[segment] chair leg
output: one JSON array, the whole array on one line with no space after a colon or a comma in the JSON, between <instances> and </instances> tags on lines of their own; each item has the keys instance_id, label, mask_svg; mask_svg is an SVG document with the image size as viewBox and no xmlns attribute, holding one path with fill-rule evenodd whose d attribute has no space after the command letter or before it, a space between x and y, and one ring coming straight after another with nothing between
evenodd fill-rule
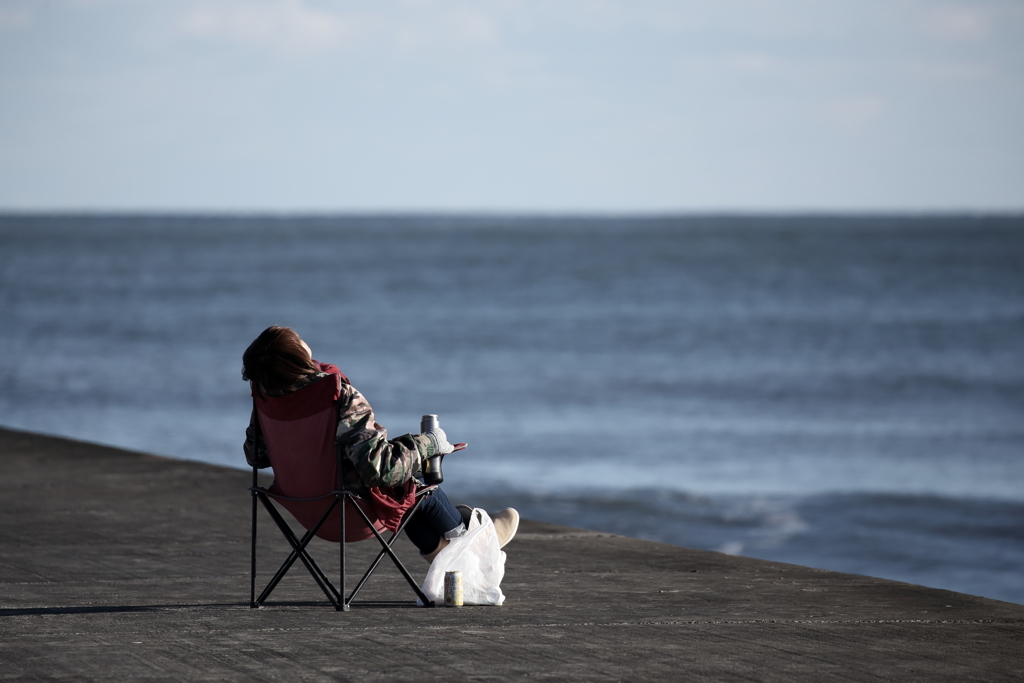
<instances>
[{"instance_id":1,"label":"chair leg","mask_svg":"<svg viewBox=\"0 0 1024 683\"><path fill-rule=\"evenodd\" d=\"M318 522L302 537L301 541L296 538L281 515L275 510L276 520L286 538L293 547L293 551L286 562L285 572L289 569L296 559L300 559L315 580L324 592L328 599L340 601L342 596L330 581L325 574L306 549L307 546L323 523L329 517L333 508L333 504L322 516Z\"/></svg>"},{"instance_id":2,"label":"chair leg","mask_svg":"<svg viewBox=\"0 0 1024 683\"><path fill-rule=\"evenodd\" d=\"M276 587L280 581L293 565L296 560L304 553L304 547L302 552L295 549L303 546L302 541L297 541L291 533L290 529L284 528L279 525L280 530L293 549L285 561L279 568L255 602L257 606L261 605ZM307 570L311 573L318 586L324 591L330 601L331 597L320 580L306 562ZM309 540L304 537L304 540Z\"/></svg>"},{"instance_id":3,"label":"chair leg","mask_svg":"<svg viewBox=\"0 0 1024 683\"><path fill-rule=\"evenodd\" d=\"M334 504L326 511L319 522L298 541L283 518L262 493L258 496L286 539L293 548L292 552L261 594L254 602L258 607L267 598L297 559L301 560L313 578L335 608L342 600L343 595L336 589L306 550L306 546L333 509Z\"/></svg>"},{"instance_id":4,"label":"chair leg","mask_svg":"<svg viewBox=\"0 0 1024 683\"><path fill-rule=\"evenodd\" d=\"M346 601L344 598L345 592L346 546L345 535L345 528L346 504L347 496L344 494L339 494L337 500L340 506L339 515L339 546L340 562L339 577L340 595L339 600L335 607L337 611L349 611L350 607L350 600Z\"/></svg>"},{"instance_id":5,"label":"chair leg","mask_svg":"<svg viewBox=\"0 0 1024 683\"><path fill-rule=\"evenodd\" d=\"M353 590L351 594L346 601L346 605L350 603L387 553L388 552L382 549ZM406 514L400 524L387 541L387 545L390 549L396 539L416 513L423 499L421 497Z\"/></svg>"},{"instance_id":6,"label":"chair leg","mask_svg":"<svg viewBox=\"0 0 1024 683\"><path fill-rule=\"evenodd\" d=\"M381 550L375 559L353 589L351 593L345 602L346 606L351 603L375 569L386 554L386 551ZM399 532L394 532L387 541L387 546L391 546Z\"/></svg>"},{"instance_id":7,"label":"chair leg","mask_svg":"<svg viewBox=\"0 0 1024 683\"><path fill-rule=\"evenodd\" d=\"M370 521L367 516L358 505L354 505L356 510L373 533L382 547L383 551L387 553L422 603L426 607L433 607L434 603L427 598L418 585L393 551L388 543Z\"/></svg>"},{"instance_id":8,"label":"chair leg","mask_svg":"<svg viewBox=\"0 0 1024 683\"><path fill-rule=\"evenodd\" d=\"M256 585L256 551L257 529L257 495L255 491L252 492L252 521L251 544L251 569L250 592L250 608L257 608L255 589Z\"/></svg>"},{"instance_id":9,"label":"chair leg","mask_svg":"<svg viewBox=\"0 0 1024 683\"><path fill-rule=\"evenodd\" d=\"M293 545L293 552L286 562L286 566L280 577L294 564L295 559L301 560L304 566L332 604L336 604L340 597L339 593L323 571L305 548L313 536L313 533L307 533L300 542L293 535L290 541Z\"/></svg>"},{"instance_id":10,"label":"chair leg","mask_svg":"<svg viewBox=\"0 0 1024 683\"><path fill-rule=\"evenodd\" d=\"M422 498L417 501L405 516L396 531L386 540L371 522L365 512L353 501L353 506L383 548L346 600L345 589L346 550L344 539L346 504L347 498L355 498L351 494L339 492L335 500L316 524L299 540L264 492L256 489L254 478L252 513L251 571L250 584L250 608L259 608L296 561L300 559L330 603L339 611L348 611L354 598L385 555L389 556L424 606L433 607L434 603L429 601L392 549L393 543L419 509ZM263 505L291 547L292 551L259 596L255 596L256 564L257 498ZM338 504L341 541L339 545L340 564L339 577L340 591L335 587L307 551L307 545Z\"/></svg>"}]
</instances>

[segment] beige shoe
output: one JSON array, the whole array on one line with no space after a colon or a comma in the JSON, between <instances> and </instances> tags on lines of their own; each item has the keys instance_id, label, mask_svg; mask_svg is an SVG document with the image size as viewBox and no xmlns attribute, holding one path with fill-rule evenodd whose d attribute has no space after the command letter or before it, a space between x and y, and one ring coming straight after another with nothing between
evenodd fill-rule
<instances>
[{"instance_id":1,"label":"beige shoe","mask_svg":"<svg viewBox=\"0 0 1024 683\"><path fill-rule=\"evenodd\" d=\"M511 541L517 532L519 521L519 513L513 508L508 508L496 514L493 518L494 527L498 537L499 547L503 547Z\"/></svg>"},{"instance_id":2,"label":"beige shoe","mask_svg":"<svg viewBox=\"0 0 1024 683\"><path fill-rule=\"evenodd\" d=\"M430 564L443 549L450 543L449 539L441 537L437 547L432 552L425 554L421 553L421 557L425 559Z\"/></svg>"}]
</instances>

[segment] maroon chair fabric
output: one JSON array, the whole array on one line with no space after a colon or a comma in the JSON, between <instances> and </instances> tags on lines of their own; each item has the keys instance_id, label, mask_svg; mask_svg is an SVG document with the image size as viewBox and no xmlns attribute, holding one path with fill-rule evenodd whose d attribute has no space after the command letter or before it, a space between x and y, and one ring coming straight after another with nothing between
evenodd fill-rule
<instances>
[{"instance_id":1,"label":"maroon chair fabric","mask_svg":"<svg viewBox=\"0 0 1024 683\"><path fill-rule=\"evenodd\" d=\"M335 441L337 425L337 404L342 382L340 374L331 374L299 390L280 397L254 395L255 405L276 481L267 491L307 530L313 528L336 498L329 495L339 487ZM397 530L406 511L416 503L416 484L411 481L400 487L383 489L371 488L368 495L356 502L380 532ZM345 542L354 542L371 538L374 534L351 507L345 513ZM332 542L340 542L339 523L327 520L315 535ZM352 506L352 498L346 498L346 505ZM288 498L320 499L300 501Z\"/></svg>"}]
</instances>

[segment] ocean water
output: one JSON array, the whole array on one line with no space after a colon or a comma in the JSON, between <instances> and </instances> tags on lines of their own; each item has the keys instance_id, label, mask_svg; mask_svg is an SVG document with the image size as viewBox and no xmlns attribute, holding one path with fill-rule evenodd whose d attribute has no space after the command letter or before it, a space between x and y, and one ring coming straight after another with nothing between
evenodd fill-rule
<instances>
[{"instance_id":1,"label":"ocean water","mask_svg":"<svg viewBox=\"0 0 1024 683\"><path fill-rule=\"evenodd\" d=\"M878 576L1024 603L1024 217L992 216L387 217L4 216L0 222L0 423L7 426L245 468L240 446L250 404L240 373L241 352L269 324L290 325L308 341L317 359L337 363L374 405L379 420L395 435L416 430L422 413L438 413L451 439L471 446L445 460L446 487L454 498L494 509L513 504L529 517L688 546Z\"/></svg>"}]
</instances>

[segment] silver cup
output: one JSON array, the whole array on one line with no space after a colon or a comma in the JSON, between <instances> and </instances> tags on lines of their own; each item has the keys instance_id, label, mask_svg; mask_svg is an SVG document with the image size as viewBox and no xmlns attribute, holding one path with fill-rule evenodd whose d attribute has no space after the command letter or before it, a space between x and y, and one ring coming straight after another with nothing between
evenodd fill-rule
<instances>
[{"instance_id":1,"label":"silver cup","mask_svg":"<svg viewBox=\"0 0 1024 683\"><path fill-rule=\"evenodd\" d=\"M421 433L426 433L438 428L439 428L439 422L437 414L423 415L421 421Z\"/></svg>"}]
</instances>

